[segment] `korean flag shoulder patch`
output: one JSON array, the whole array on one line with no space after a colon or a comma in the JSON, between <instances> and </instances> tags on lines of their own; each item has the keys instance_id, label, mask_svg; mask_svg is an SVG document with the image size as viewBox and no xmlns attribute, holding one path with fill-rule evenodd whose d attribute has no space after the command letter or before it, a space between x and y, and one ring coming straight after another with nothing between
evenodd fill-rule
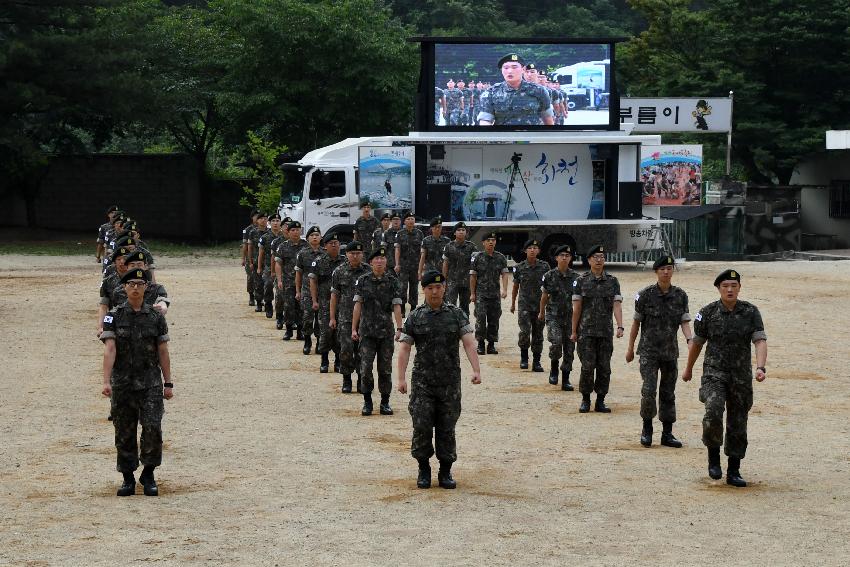
<instances>
[{"instance_id":1,"label":"korean flag shoulder patch","mask_svg":"<svg viewBox=\"0 0 850 567\"><path fill-rule=\"evenodd\" d=\"M696 322L697 321L701 321L703 317L701 312L698 312L695 317Z\"/></svg>"},{"instance_id":2,"label":"korean flag shoulder patch","mask_svg":"<svg viewBox=\"0 0 850 567\"><path fill-rule=\"evenodd\" d=\"M637 293L634 298L635 302L638 302L640 297L640 295L641 294Z\"/></svg>"},{"instance_id":3,"label":"korean flag shoulder patch","mask_svg":"<svg viewBox=\"0 0 850 567\"><path fill-rule=\"evenodd\" d=\"M113 321L113 316L108 314L104 317L103 322L106 323L112 323Z\"/></svg>"}]
</instances>

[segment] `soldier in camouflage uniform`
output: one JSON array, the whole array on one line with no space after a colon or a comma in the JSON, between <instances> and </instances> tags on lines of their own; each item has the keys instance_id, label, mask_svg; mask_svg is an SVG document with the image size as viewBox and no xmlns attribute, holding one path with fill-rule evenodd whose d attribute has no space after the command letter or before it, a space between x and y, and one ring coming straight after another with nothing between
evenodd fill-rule
<instances>
[{"instance_id":1,"label":"soldier in camouflage uniform","mask_svg":"<svg viewBox=\"0 0 850 567\"><path fill-rule=\"evenodd\" d=\"M274 314L274 298L275 278L271 268L273 256L272 242L280 237L281 233L280 226L280 218L279 214L275 213L269 217L270 226L259 238L258 243L259 251L257 265L257 272L262 279L263 289L262 297L266 315L267 318L272 318Z\"/></svg>"},{"instance_id":2,"label":"soldier in camouflage uniform","mask_svg":"<svg viewBox=\"0 0 850 567\"><path fill-rule=\"evenodd\" d=\"M725 270L713 281L720 294L720 299L703 307L695 316L694 335L690 345L687 364L682 376L683 381L691 380L693 368L704 344L708 344L704 360L699 398L705 405L702 440L708 450L709 476L714 479L722 478L719 445L724 444L725 453L728 457L727 484L742 488L747 485L740 473L740 462L745 456L747 445L747 417L753 403L753 391L750 341L755 345L757 367L755 377L758 383L766 379L767 339L761 315L757 307L750 303L738 300L741 276L736 270ZM724 443L723 409L727 411Z\"/></svg>"},{"instance_id":3,"label":"soldier in camouflage uniform","mask_svg":"<svg viewBox=\"0 0 850 567\"><path fill-rule=\"evenodd\" d=\"M268 254L270 259L270 273L273 291L273 297L274 311L276 319L276 328L280 330L284 327L285 304L283 293L278 289L277 280L277 263L276 259L277 251L281 244L288 239L289 224L293 221L287 216L280 224L279 231L269 244Z\"/></svg>"},{"instance_id":4,"label":"soldier in camouflage uniform","mask_svg":"<svg viewBox=\"0 0 850 567\"><path fill-rule=\"evenodd\" d=\"M661 445L678 448L683 444L672 434L672 425L676 421L675 390L677 378L677 360L678 356L677 331L679 327L689 343L691 339L690 320L687 295L682 289L671 284L675 261L669 255L658 259L653 266L658 282L641 290L635 297L634 320L630 330L628 347L625 357L628 364L634 359L634 344L639 331L641 336L638 349L642 381L640 413L643 423L640 441L643 446L648 447L652 444L653 426L652 422L657 413L663 425ZM656 410L656 392L658 392L658 407Z\"/></svg>"},{"instance_id":5,"label":"soldier in camouflage uniform","mask_svg":"<svg viewBox=\"0 0 850 567\"><path fill-rule=\"evenodd\" d=\"M340 350L338 337L336 331L329 326L332 276L335 269L346 262L345 257L340 255L340 244L337 234L330 234L323 238L324 253L314 260L308 273L310 292L314 310L318 305L320 334L318 344L318 349L321 356L320 373L327 373L329 369L329 352L333 351L335 355L334 371L338 373L340 362Z\"/></svg>"},{"instance_id":6,"label":"soldier in camouflage uniform","mask_svg":"<svg viewBox=\"0 0 850 567\"><path fill-rule=\"evenodd\" d=\"M501 313L501 300L507 296L507 289L509 274L506 257L495 249L497 237L495 231L485 235L482 241L484 251L475 255L471 261L470 272L470 298L475 304L477 351L479 355L485 354L484 341L489 341L486 350L486 354L498 354L494 344L498 342L499 320Z\"/></svg>"},{"instance_id":7,"label":"soldier in camouflage uniform","mask_svg":"<svg viewBox=\"0 0 850 567\"><path fill-rule=\"evenodd\" d=\"M540 242L536 239L530 239L523 245L527 258L514 267L511 307L511 313L516 313L517 297L519 297L519 311L518 315L519 331L518 344L521 352L520 369L528 369L529 363L528 352L530 346L533 356L532 372L543 372L541 360L543 341L544 320L538 318L541 295L541 283L545 274L551 269L547 262L537 259L540 251Z\"/></svg>"},{"instance_id":8,"label":"soldier in camouflage uniform","mask_svg":"<svg viewBox=\"0 0 850 567\"><path fill-rule=\"evenodd\" d=\"M319 337L318 310L318 305L314 305L310 295L308 274L315 260L324 253L321 247L321 232L318 226L312 226L307 232L307 240L308 246L304 247L297 255L295 263L295 278L296 300L300 303L301 315L301 326L304 337L304 346L302 350L303 354L309 355L312 347L312 336ZM318 353L318 339L315 352Z\"/></svg>"},{"instance_id":9,"label":"soldier in camouflage uniform","mask_svg":"<svg viewBox=\"0 0 850 567\"><path fill-rule=\"evenodd\" d=\"M308 245L301 237L301 223L297 221L290 221L287 233L287 240L280 242L274 254L275 260L275 270L277 278L277 294L282 297L283 304L284 322L287 330L281 339L289 341L293 335L293 329L297 329L297 340L303 340L303 335L301 329L301 312L300 305L296 297L296 276L295 267L298 253Z\"/></svg>"},{"instance_id":10,"label":"soldier in camouflage uniform","mask_svg":"<svg viewBox=\"0 0 850 567\"><path fill-rule=\"evenodd\" d=\"M402 299L407 301L411 309L416 308L418 301L417 285L418 281L418 264L421 254L421 245L424 237L421 231L415 227L415 217L411 211L404 216L404 227L396 233L394 246L395 262L395 272L398 276L400 284L400 291ZM402 313L406 313L403 302L402 307Z\"/></svg>"},{"instance_id":11,"label":"soldier in camouflage uniform","mask_svg":"<svg viewBox=\"0 0 850 567\"><path fill-rule=\"evenodd\" d=\"M434 114L435 125L441 125L441 117L445 115L446 107L446 97L444 91L440 87L435 87L435 109L434 107L435 116Z\"/></svg>"},{"instance_id":12,"label":"soldier in camouflage uniform","mask_svg":"<svg viewBox=\"0 0 850 567\"><path fill-rule=\"evenodd\" d=\"M452 126L458 126L460 123L460 119L464 109L464 105L463 94L460 89L456 88L454 81L450 79L447 83L447 89L444 91L446 100L446 124Z\"/></svg>"},{"instance_id":13,"label":"soldier in camouflage uniform","mask_svg":"<svg viewBox=\"0 0 850 567\"><path fill-rule=\"evenodd\" d=\"M558 383L559 361L563 353L563 361L560 366L561 374L561 390L566 391L574 391L569 378L573 366L575 345L570 337L573 308L572 297L575 281L580 277L579 273L571 269L572 251L570 245L563 245L554 250L557 267L544 274L542 282L542 292L538 316L539 320L545 320L547 328L547 338L550 344L549 355L551 365L549 383L554 385Z\"/></svg>"},{"instance_id":14,"label":"soldier in camouflage uniform","mask_svg":"<svg viewBox=\"0 0 850 567\"><path fill-rule=\"evenodd\" d=\"M473 255L478 251L472 242L466 240L467 227L462 221L455 224L454 233L455 239L447 244L444 248L443 253L442 273L447 278L447 288L445 302L451 305L458 305L469 318L470 289L469 284L469 272Z\"/></svg>"},{"instance_id":15,"label":"soldier in camouflage uniform","mask_svg":"<svg viewBox=\"0 0 850 567\"><path fill-rule=\"evenodd\" d=\"M144 270L136 269L126 273L121 279L128 300L111 310L103 319L103 331L99 337L105 344L102 395L110 397L117 454L117 470L123 474L124 481L117 493L118 497L135 494L135 472L140 460L144 467L140 480L146 496L158 496L158 491L153 470L162 463L162 435L161 422L164 411L163 398L170 400L173 394L168 347L168 327L164 317L144 302L144 293L149 277ZM142 427L141 439L138 445L136 436L139 421Z\"/></svg>"},{"instance_id":16,"label":"soldier in camouflage uniform","mask_svg":"<svg viewBox=\"0 0 850 567\"><path fill-rule=\"evenodd\" d=\"M470 106L469 102L470 95L470 91L463 79L461 79L456 83L457 90L460 91L462 99L462 109L459 118L459 125L464 126L469 125L469 118Z\"/></svg>"},{"instance_id":17,"label":"soldier in camouflage uniform","mask_svg":"<svg viewBox=\"0 0 850 567\"><path fill-rule=\"evenodd\" d=\"M586 414L590 408L590 395L594 390L597 395L594 411L608 414L611 410L603 403L609 389L611 369L610 363L613 352L613 342L612 313L617 323L616 337L621 339L624 331L622 320L622 297L618 279L604 271L605 258L603 245L596 245L588 251L587 256L591 270L580 276L573 284L573 304L572 333L570 340L577 343L577 348L582 367L579 388L582 395L582 400L579 411Z\"/></svg>"},{"instance_id":18,"label":"soldier in camouflage uniform","mask_svg":"<svg viewBox=\"0 0 850 567\"><path fill-rule=\"evenodd\" d=\"M391 251L391 247L387 247L384 241L384 235L391 225L392 214L389 212L385 212L380 219L380 225L373 233L372 237L373 247L382 246ZM388 270L392 267L388 265ZM391 253L390 256L394 256Z\"/></svg>"},{"instance_id":19,"label":"soldier in camouflage uniform","mask_svg":"<svg viewBox=\"0 0 850 567\"><path fill-rule=\"evenodd\" d=\"M487 96L481 96L481 109L477 116L480 125L485 126L554 124L554 114L548 90L537 84L526 81L523 76L523 59L516 54L508 54L499 61L498 66L505 80L492 86L487 92Z\"/></svg>"},{"instance_id":20,"label":"soldier in camouflage uniform","mask_svg":"<svg viewBox=\"0 0 850 567\"><path fill-rule=\"evenodd\" d=\"M371 214L372 210L371 203L367 200L363 200L360 205L362 213L360 217L355 221L354 228L354 239L362 243L366 252L370 253L378 243L373 241L375 231L380 227L380 221Z\"/></svg>"},{"instance_id":21,"label":"soldier in camouflage uniform","mask_svg":"<svg viewBox=\"0 0 850 567\"><path fill-rule=\"evenodd\" d=\"M445 277L437 271L427 270L421 280L425 303L413 310L405 322L401 335L398 362L398 391L403 394L407 392L406 373L412 344L417 346L412 375L409 408L413 424L411 454L419 463L417 487L429 489L431 481L430 457L436 453L440 466L438 476L439 486L452 490L457 486L451 474L451 465L457 460L455 427L461 412L461 375L458 342L462 342L473 371L472 384L479 384L481 380L472 327L468 319L459 308L444 303Z\"/></svg>"},{"instance_id":22,"label":"soldier in camouflage uniform","mask_svg":"<svg viewBox=\"0 0 850 567\"><path fill-rule=\"evenodd\" d=\"M248 252L253 281L252 281L255 304L255 312L262 312L263 308L264 286L262 276L262 268L259 264L259 253L260 247L259 243L262 236L267 230L267 222L268 216L264 213L260 212L257 216L256 225L249 233L248 240Z\"/></svg>"},{"instance_id":23,"label":"soldier in camouflage uniform","mask_svg":"<svg viewBox=\"0 0 850 567\"><path fill-rule=\"evenodd\" d=\"M149 279L151 274L147 268L146 258L143 252L137 250L128 253L123 259L124 269L103 282L100 292L101 296L101 302L98 316L101 321L108 311L126 302L127 298L124 285L120 283L120 279L127 271L140 269L146 271ZM156 311L164 315L166 314L170 303L165 287L150 280L144 291L143 302L149 305ZM124 248L120 248L115 252L120 252Z\"/></svg>"},{"instance_id":24,"label":"soldier in camouflage uniform","mask_svg":"<svg viewBox=\"0 0 850 567\"><path fill-rule=\"evenodd\" d=\"M387 249L387 270L396 273L395 268L395 246L396 236L401 228L401 215L395 211L391 216L390 226L381 233L380 241L376 240L376 244L378 242Z\"/></svg>"},{"instance_id":25,"label":"soldier in camouflage uniform","mask_svg":"<svg viewBox=\"0 0 850 567\"><path fill-rule=\"evenodd\" d=\"M450 242L448 238L442 235L442 220L440 216L437 216L429 223L431 234L422 240L418 270L419 280L424 271L430 269L440 272L442 268L442 261L443 251L446 245Z\"/></svg>"},{"instance_id":26,"label":"soldier in camouflage uniform","mask_svg":"<svg viewBox=\"0 0 850 567\"><path fill-rule=\"evenodd\" d=\"M340 364L339 371L343 376L343 381L341 391L345 393L352 393L352 373L356 371L358 375L357 392L361 393L359 346L358 342L352 340L352 320L354 304L355 284L358 278L363 275L371 272L371 268L363 262L363 245L357 241L352 241L346 246L345 251L347 262L337 267L332 273L329 327L336 330L340 346L339 357Z\"/></svg>"},{"instance_id":27,"label":"soldier in camouflage uniform","mask_svg":"<svg viewBox=\"0 0 850 567\"><path fill-rule=\"evenodd\" d=\"M391 375L392 369L393 341L398 339L401 328L401 296L398 280L394 274L386 271L386 248L378 247L369 257L372 273L363 274L357 281L354 299L355 303L352 318L352 341L359 341L361 389L364 397L362 416L371 415L373 409L372 400L372 392L374 388L373 365L377 357L378 384L381 395L380 415L392 415L389 399L392 388Z\"/></svg>"},{"instance_id":28,"label":"soldier in camouflage uniform","mask_svg":"<svg viewBox=\"0 0 850 567\"><path fill-rule=\"evenodd\" d=\"M105 254L106 234L112 226L112 221L115 214L118 210L118 205L113 205L107 209L107 213L108 221L100 226L98 229L98 235L96 241L96 263L101 264Z\"/></svg>"}]
</instances>

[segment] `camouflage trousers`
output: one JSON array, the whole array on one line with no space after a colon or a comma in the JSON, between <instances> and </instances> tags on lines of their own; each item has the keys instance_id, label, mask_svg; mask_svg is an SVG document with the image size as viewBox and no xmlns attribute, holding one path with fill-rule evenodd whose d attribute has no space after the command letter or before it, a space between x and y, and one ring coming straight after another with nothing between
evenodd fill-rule
<instances>
[{"instance_id":1,"label":"camouflage trousers","mask_svg":"<svg viewBox=\"0 0 850 567\"><path fill-rule=\"evenodd\" d=\"M594 337L580 336L577 345L578 354L581 364L581 370L579 390L582 394L589 394L595 391L597 395L604 396L608 393L610 381L611 369L610 363L613 352L613 337Z\"/></svg>"},{"instance_id":2,"label":"camouflage trousers","mask_svg":"<svg viewBox=\"0 0 850 567\"><path fill-rule=\"evenodd\" d=\"M394 336L387 337L361 337L359 343L361 390L364 394L371 393L374 389L373 364L377 357L378 386L379 392L383 395L390 395L392 388L392 361L394 345Z\"/></svg>"},{"instance_id":3,"label":"camouflage trousers","mask_svg":"<svg viewBox=\"0 0 850 567\"><path fill-rule=\"evenodd\" d=\"M437 385L428 384L414 378L411 382L411 389L408 409L413 423L413 430L411 446L411 454L417 460L429 458L436 453L438 460L442 462L453 462L457 460L455 427L461 413L461 384ZM434 442L432 446L432 435Z\"/></svg>"},{"instance_id":4,"label":"camouflage trousers","mask_svg":"<svg viewBox=\"0 0 850 567\"><path fill-rule=\"evenodd\" d=\"M258 305L263 301L264 293L264 283L262 275L256 273L256 264L253 272L252 270L253 286L253 290L254 298Z\"/></svg>"},{"instance_id":5,"label":"camouflage trousers","mask_svg":"<svg viewBox=\"0 0 850 567\"><path fill-rule=\"evenodd\" d=\"M134 390L127 388L113 389L111 400L111 412L115 435L115 445L117 452L117 471L122 472L132 472L137 469L140 461L143 465L160 466L162 458L162 435L161 422L164 412L163 387L159 386L141 390ZM137 443L138 424L141 424L140 442Z\"/></svg>"},{"instance_id":6,"label":"camouflage trousers","mask_svg":"<svg viewBox=\"0 0 850 567\"><path fill-rule=\"evenodd\" d=\"M318 318L319 330L319 337L318 346L319 352L324 354L332 351L336 353L340 352L339 336L337 330L329 328L330 312L330 299L321 298L319 301L320 305Z\"/></svg>"},{"instance_id":7,"label":"camouflage trousers","mask_svg":"<svg viewBox=\"0 0 850 567\"><path fill-rule=\"evenodd\" d=\"M445 298L446 303L453 305L458 305L469 318L470 289L468 285L462 286L453 282L448 282Z\"/></svg>"},{"instance_id":8,"label":"camouflage trousers","mask_svg":"<svg viewBox=\"0 0 850 567\"><path fill-rule=\"evenodd\" d=\"M563 354L563 360L560 366L561 370L568 373L572 371L574 359L575 343L570 340L571 330L571 316L561 320L557 320L547 319L546 323L547 327L547 338L550 344L549 351L549 356L550 360L560 360Z\"/></svg>"},{"instance_id":9,"label":"camouflage trousers","mask_svg":"<svg viewBox=\"0 0 850 567\"><path fill-rule=\"evenodd\" d=\"M542 354L543 344L543 330L545 325L544 321L538 320L538 310L527 310L519 309L517 312L519 328L518 345L521 349L527 349L530 347L533 354L538 355Z\"/></svg>"},{"instance_id":10,"label":"camouflage trousers","mask_svg":"<svg viewBox=\"0 0 850 567\"><path fill-rule=\"evenodd\" d=\"M460 108L456 108L448 111L447 125L456 126L460 124L461 112Z\"/></svg>"},{"instance_id":11,"label":"camouflage trousers","mask_svg":"<svg viewBox=\"0 0 850 567\"><path fill-rule=\"evenodd\" d=\"M278 289L278 294L282 297L283 305L284 321L288 327L297 326L301 326L301 308L300 304L296 298L296 289L294 283L283 280L283 290Z\"/></svg>"},{"instance_id":12,"label":"camouflage trousers","mask_svg":"<svg viewBox=\"0 0 850 567\"><path fill-rule=\"evenodd\" d=\"M640 356L640 372L643 383L641 390L640 415L642 419L652 419L658 414L660 422L671 423L676 422L675 390L677 379L677 360L660 360L655 358ZM656 409L656 392L658 392L658 409ZM660 374L660 387L659 384L659 372Z\"/></svg>"},{"instance_id":13,"label":"camouflage trousers","mask_svg":"<svg viewBox=\"0 0 850 567\"><path fill-rule=\"evenodd\" d=\"M501 301L499 297L493 298L477 298L475 305L475 336L477 340L481 341L485 340L494 342L498 342L499 325L499 321L501 314Z\"/></svg>"},{"instance_id":14,"label":"camouflage trousers","mask_svg":"<svg viewBox=\"0 0 850 567\"><path fill-rule=\"evenodd\" d=\"M712 448L724 445L724 451L727 456L744 459L747 446L747 425L748 413L753 404L752 372L749 368L733 372L704 365L699 394L699 400L705 404L705 414L703 420L703 434L702 439L705 446ZM725 445L723 419L724 409L726 410Z\"/></svg>"},{"instance_id":15,"label":"camouflage trousers","mask_svg":"<svg viewBox=\"0 0 850 567\"><path fill-rule=\"evenodd\" d=\"M245 263L244 269L246 276L246 286L248 294L253 298L254 296L254 281L252 273L252 269L248 263Z\"/></svg>"},{"instance_id":16,"label":"camouflage trousers","mask_svg":"<svg viewBox=\"0 0 850 567\"><path fill-rule=\"evenodd\" d=\"M278 319L283 319L285 312L285 305L284 290L278 289L276 277L273 274L272 279L272 284L274 300L274 311Z\"/></svg>"},{"instance_id":17,"label":"camouflage trousers","mask_svg":"<svg viewBox=\"0 0 850 567\"><path fill-rule=\"evenodd\" d=\"M403 268L398 272L398 277L401 289L400 294L402 301L402 311L405 312L405 301L409 304L411 310L418 305L418 277L417 268L407 270Z\"/></svg>"},{"instance_id":18,"label":"camouflage trousers","mask_svg":"<svg viewBox=\"0 0 850 567\"><path fill-rule=\"evenodd\" d=\"M309 290L303 291L300 303L301 311L301 326L305 339L314 334L318 339L320 331L319 319L319 314L318 310L313 310L313 305Z\"/></svg>"},{"instance_id":19,"label":"camouflage trousers","mask_svg":"<svg viewBox=\"0 0 850 567\"><path fill-rule=\"evenodd\" d=\"M353 341L351 337L352 323L350 322L338 322L337 335L339 346L340 374L349 375L356 371L359 375L360 354L359 356L359 342Z\"/></svg>"},{"instance_id":20,"label":"camouflage trousers","mask_svg":"<svg viewBox=\"0 0 850 567\"><path fill-rule=\"evenodd\" d=\"M266 312L271 312L273 309L275 282L275 278L267 267L263 272L262 276L263 290L262 297Z\"/></svg>"}]
</instances>

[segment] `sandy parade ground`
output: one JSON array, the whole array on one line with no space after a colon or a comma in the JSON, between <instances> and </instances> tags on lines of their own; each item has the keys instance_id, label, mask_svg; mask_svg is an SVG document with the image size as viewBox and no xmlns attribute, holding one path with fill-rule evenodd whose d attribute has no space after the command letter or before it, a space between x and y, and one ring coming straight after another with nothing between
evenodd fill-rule
<instances>
[{"instance_id":1,"label":"sandy parade ground","mask_svg":"<svg viewBox=\"0 0 850 567\"><path fill-rule=\"evenodd\" d=\"M652 449L639 446L639 363L625 364L626 337L615 342L609 414L578 414L579 394L548 385L547 374L518 370L517 323L503 301L501 354L482 357L482 385L472 386L465 360L463 411L458 428L457 490L415 488L416 464L409 454L411 427L406 395L392 394L395 416L360 417L361 396L340 394L340 374L318 374L319 356L302 356L300 342L282 342L273 321L247 307L244 274L235 259L201 257L158 257L158 277L174 300L168 316L175 397L166 403L164 464L157 471L161 497L116 498L118 475L107 401L100 393L102 346L95 336L99 270L92 257L0 255L0 512L0 565L238 564L243 565L845 565L850 564L850 308L850 262L735 263L743 278L742 298L761 308L769 338L768 379L756 386L749 426L750 447L741 469L750 486L741 490L707 478L705 452L700 440L702 407L697 398L701 362L691 383L679 382L676 433L686 446L678 450L658 446L659 423ZM718 296L711 283L726 264L688 262L673 277L690 295L692 313ZM619 265L611 270L623 286L626 328L630 325L634 293L655 280L651 270Z\"/></svg>"}]
</instances>

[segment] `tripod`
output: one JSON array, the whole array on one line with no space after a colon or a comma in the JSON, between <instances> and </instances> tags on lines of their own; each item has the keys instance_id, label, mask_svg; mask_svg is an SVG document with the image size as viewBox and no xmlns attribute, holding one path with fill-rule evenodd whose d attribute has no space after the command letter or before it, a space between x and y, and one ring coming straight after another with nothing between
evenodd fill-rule
<instances>
[{"instance_id":1,"label":"tripod","mask_svg":"<svg viewBox=\"0 0 850 567\"><path fill-rule=\"evenodd\" d=\"M519 163L522 158L522 154L515 152L511 158L511 172L508 187L508 191L504 213L503 220L507 220L510 205L515 181L518 176L521 181L523 186L528 197L537 220L540 220L533 199L532 199L526 183L519 168Z\"/></svg>"}]
</instances>

